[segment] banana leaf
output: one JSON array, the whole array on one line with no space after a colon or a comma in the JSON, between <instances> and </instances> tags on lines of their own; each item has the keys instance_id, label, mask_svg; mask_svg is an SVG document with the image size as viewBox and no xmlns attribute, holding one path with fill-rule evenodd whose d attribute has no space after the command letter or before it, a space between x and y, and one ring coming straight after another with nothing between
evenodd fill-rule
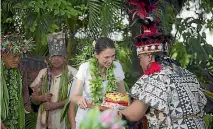
<instances>
[{"instance_id":1,"label":"banana leaf","mask_svg":"<svg viewBox=\"0 0 213 129\"><path fill-rule=\"evenodd\" d=\"M213 125L212 123L213 121L213 115L211 114L207 114L204 116L205 126L206 124L206 129L212 129Z\"/></svg>"},{"instance_id":2,"label":"banana leaf","mask_svg":"<svg viewBox=\"0 0 213 129\"><path fill-rule=\"evenodd\" d=\"M67 100L65 105L64 105L63 109L61 113L60 120L61 123L67 115L68 113L70 102L71 101Z\"/></svg>"},{"instance_id":3,"label":"banana leaf","mask_svg":"<svg viewBox=\"0 0 213 129\"><path fill-rule=\"evenodd\" d=\"M37 114L38 113L32 112L28 113L30 114L26 114L25 118L26 117L25 121L26 119L25 124L25 128L28 129L35 129L36 128Z\"/></svg>"}]
</instances>

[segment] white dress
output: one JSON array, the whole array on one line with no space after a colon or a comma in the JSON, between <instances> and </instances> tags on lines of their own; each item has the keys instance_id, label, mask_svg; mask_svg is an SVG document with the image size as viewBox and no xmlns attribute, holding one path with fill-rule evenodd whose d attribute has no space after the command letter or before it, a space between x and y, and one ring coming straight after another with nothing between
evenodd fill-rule
<instances>
[{"instance_id":1,"label":"white dress","mask_svg":"<svg viewBox=\"0 0 213 129\"><path fill-rule=\"evenodd\" d=\"M90 87L89 82L90 84L90 79L92 79L91 75L90 74L90 63L88 62L81 64L78 71L76 75L76 79L80 80L84 83L83 86L83 96L87 101L91 101L92 100L91 95ZM113 70L115 76L116 82L122 81L125 78L124 73L122 67L120 63L116 61L115 61L112 63L116 66L115 67ZM79 129L80 125L80 123L83 119L84 117L87 113L89 109L84 110L79 107L78 106L78 110L75 118L76 122L76 129ZM105 94L106 90L106 88L105 90L108 81L106 80L102 83L103 85L101 86L105 87L103 89L103 95Z\"/></svg>"},{"instance_id":2,"label":"white dress","mask_svg":"<svg viewBox=\"0 0 213 129\"><path fill-rule=\"evenodd\" d=\"M52 129L66 129L66 126L65 121L64 119L61 123L60 120L60 119L62 108L61 109L57 109L55 110L49 111L48 120L48 127ZM62 75L61 73L53 78L51 82L50 93L54 94L53 95L51 99L51 102L58 102L59 97L58 92L59 94L60 84L61 75ZM37 90L38 91L40 89L39 84L41 81L42 76L46 74L47 68L43 68L45 69L40 70L39 74L30 86L33 90ZM41 108L39 108L37 120L36 129L45 129L41 124ZM69 75L72 74L74 78L75 76L78 71L74 68L70 66L68 66L68 73ZM71 83L70 85L69 83L68 92L70 89Z\"/></svg>"}]
</instances>

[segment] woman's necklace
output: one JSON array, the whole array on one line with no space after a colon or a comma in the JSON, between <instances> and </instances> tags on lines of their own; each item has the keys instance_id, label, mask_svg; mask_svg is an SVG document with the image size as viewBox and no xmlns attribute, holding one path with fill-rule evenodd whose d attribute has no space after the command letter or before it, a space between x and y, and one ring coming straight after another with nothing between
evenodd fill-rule
<instances>
[{"instance_id":1,"label":"woman's necklace","mask_svg":"<svg viewBox=\"0 0 213 129\"><path fill-rule=\"evenodd\" d=\"M100 69L97 69L100 67L98 62L97 59L93 58L89 60L90 66L90 73L92 77L92 79L90 81L90 89L92 98L92 102L95 104L101 104L103 101L103 84L103 79L108 81L106 88L106 92L118 91L117 90L116 80L115 78L113 70L115 67L115 65L113 64L104 72L100 72ZM104 77L105 75L105 79Z\"/></svg>"}]
</instances>

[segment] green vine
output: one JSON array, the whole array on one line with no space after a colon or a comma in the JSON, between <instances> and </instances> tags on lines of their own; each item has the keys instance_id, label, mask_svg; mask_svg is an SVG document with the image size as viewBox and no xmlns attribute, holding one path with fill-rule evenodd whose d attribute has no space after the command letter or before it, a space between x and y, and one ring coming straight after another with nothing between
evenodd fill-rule
<instances>
[{"instance_id":1,"label":"green vine","mask_svg":"<svg viewBox=\"0 0 213 129\"><path fill-rule=\"evenodd\" d=\"M101 76L100 70L98 69L99 67L99 62L98 64L97 59L93 58L89 60L90 66L90 73L92 77L92 79L90 81L90 88L92 96L92 99L93 103L97 104L101 104L103 101L103 88L102 84L103 80ZM106 80L108 80L107 86L106 88L106 92L108 92L117 91L116 80L114 75L113 70L115 67L115 66L113 63L110 67L110 68L107 69L106 74Z\"/></svg>"},{"instance_id":2,"label":"green vine","mask_svg":"<svg viewBox=\"0 0 213 129\"><path fill-rule=\"evenodd\" d=\"M24 128L25 117L24 114L24 107L22 95L22 81L20 73L18 70L19 69L10 69L2 68L3 70L2 76L3 82L3 90L4 90L1 100L3 99L2 104L5 107L2 107L1 112L3 112L2 116L1 114L1 119L2 119L4 124L10 129L20 129Z\"/></svg>"},{"instance_id":3,"label":"green vine","mask_svg":"<svg viewBox=\"0 0 213 129\"><path fill-rule=\"evenodd\" d=\"M59 96L59 100L62 101L66 99L68 94L69 89L68 88L69 78L68 73L68 69L66 66L66 68L62 73L60 81L60 85Z\"/></svg>"},{"instance_id":4,"label":"green vine","mask_svg":"<svg viewBox=\"0 0 213 129\"><path fill-rule=\"evenodd\" d=\"M0 93L1 99L0 98L1 102L1 120L5 120L7 117L9 113L8 105L9 103L9 95L7 86L6 79L4 76L6 74L4 74L5 72L3 70L3 66L1 62L1 87L2 89L0 90L1 94Z\"/></svg>"},{"instance_id":5,"label":"green vine","mask_svg":"<svg viewBox=\"0 0 213 129\"><path fill-rule=\"evenodd\" d=\"M43 95L50 90L48 88L48 83L47 74L46 72L45 75L42 76L41 81L42 84L41 93ZM41 105L41 112L45 111L43 102Z\"/></svg>"}]
</instances>

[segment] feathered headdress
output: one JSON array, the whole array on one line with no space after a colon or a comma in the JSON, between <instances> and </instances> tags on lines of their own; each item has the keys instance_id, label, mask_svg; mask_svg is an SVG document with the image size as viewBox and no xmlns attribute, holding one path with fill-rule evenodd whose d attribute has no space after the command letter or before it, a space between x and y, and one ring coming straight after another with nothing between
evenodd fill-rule
<instances>
[{"instance_id":1,"label":"feathered headdress","mask_svg":"<svg viewBox=\"0 0 213 129\"><path fill-rule=\"evenodd\" d=\"M129 6L133 7L133 9L130 9L130 13L132 14L132 20L135 20L140 23L140 33L139 35L135 37L135 44L137 48L137 54L152 52L167 52L168 46L167 48L167 44L169 41L170 37L162 34L162 29L160 26L160 24L158 16L158 10L157 5L158 7L159 1L157 0L129 0Z\"/></svg>"},{"instance_id":2,"label":"feathered headdress","mask_svg":"<svg viewBox=\"0 0 213 129\"><path fill-rule=\"evenodd\" d=\"M9 35L5 35L2 37L0 42L1 46L1 53L12 54L22 54L30 51L34 48L35 44L32 40L32 38L28 39L27 39L23 36L16 34L11 34Z\"/></svg>"}]
</instances>

